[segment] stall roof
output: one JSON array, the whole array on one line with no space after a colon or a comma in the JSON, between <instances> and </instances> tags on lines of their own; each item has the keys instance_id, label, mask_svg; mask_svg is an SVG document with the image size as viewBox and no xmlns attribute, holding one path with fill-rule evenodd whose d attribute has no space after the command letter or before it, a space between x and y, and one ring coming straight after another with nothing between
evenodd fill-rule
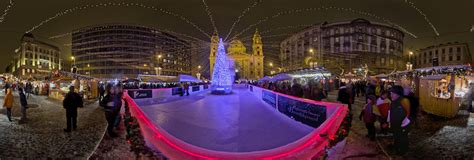
<instances>
[{"instance_id":1,"label":"stall roof","mask_svg":"<svg viewBox=\"0 0 474 160\"><path fill-rule=\"evenodd\" d=\"M440 80L445 78L447 76L445 75L428 75L430 76L423 77L420 79L429 80Z\"/></svg>"},{"instance_id":2,"label":"stall roof","mask_svg":"<svg viewBox=\"0 0 474 160\"><path fill-rule=\"evenodd\" d=\"M179 82L201 82L201 80L197 79L197 78L190 75L186 75L182 74L178 76Z\"/></svg>"},{"instance_id":3,"label":"stall roof","mask_svg":"<svg viewBox=\"0 0 474 160\"><path fill-rule=\"evenodd\" d=\"M179 79L175 76L170 76L154 75L138 75L138 78L136 78L142 82L177 82L177 79Z\"/></svg>"}]
</instances>

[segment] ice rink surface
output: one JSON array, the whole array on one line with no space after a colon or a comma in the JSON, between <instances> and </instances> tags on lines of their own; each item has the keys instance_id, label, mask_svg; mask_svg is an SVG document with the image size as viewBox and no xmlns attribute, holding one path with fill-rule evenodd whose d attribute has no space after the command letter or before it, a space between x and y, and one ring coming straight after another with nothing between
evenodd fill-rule
<instances>
[{"instance_id":1,"label":"ice rink surface","mask_svg":"<svg viewBox=\"0 0 474 160\"><path fill-rule=\"evenodd\" d=\"M250 92L244 88L234 88L232 95L212 95L207 91L188 96L172 98L152 105L146 105L146 103L141 103L140 107L156 126L158 125L177 138L190 144L204 148L217 151L238 152L245 152L265 150L271 149L291 143L303 137L315 129L293 120L278 112L256 97Z\"/></svg>"}]
</instances>

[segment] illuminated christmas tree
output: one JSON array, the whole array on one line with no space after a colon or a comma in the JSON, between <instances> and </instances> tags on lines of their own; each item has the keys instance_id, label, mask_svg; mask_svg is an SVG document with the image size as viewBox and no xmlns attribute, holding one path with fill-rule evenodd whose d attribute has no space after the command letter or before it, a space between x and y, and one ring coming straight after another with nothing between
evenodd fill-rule
<instances>
[{"instance_id":1,"label":"illuminated christmas tree","mask_svg":"<svg viewBox=\"0 0 474 160\"><path fill-rule=\"evenodd\" d=\"M216 94L230 94L232 90L232 86L234 79L233 79L235 74L233 70L231 70L232 62L228 57L226 53L224 45L222 39L220 39L218 46L218 48L215 62L214 66L212 79L211 84L211 93Z\"/></svg>"}]
</instances>

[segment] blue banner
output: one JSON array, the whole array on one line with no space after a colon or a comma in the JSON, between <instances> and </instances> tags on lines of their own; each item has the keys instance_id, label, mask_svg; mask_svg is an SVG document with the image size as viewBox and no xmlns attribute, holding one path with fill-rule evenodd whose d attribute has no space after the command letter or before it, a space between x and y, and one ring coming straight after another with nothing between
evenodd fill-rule
<instances>
[{"instance_id":1,"label":"blue banner","mask_svg":"<svg viewBox=\"0 0 474 160\"><path fill-rule=\"evenodd\" d=\"M303 102L297 100L282 96L278 96L278 110L288 116L294 118L294 119L312 127L316 128L320 126L326 119L326 107L321 105L319 105Z\"/></svg>"},{"instance_id":2,"label":"blue banner","mask_svg":"<svg viewBox=\"0 0 474 160\"><path fill-rule=\"evenodd\" d=\"M137 99L152 98L152 90L135 90L133 91L128 91L129 96L133 99Z\"/></svg>"},{"instance_id":3,"label":"blue banner","mask_svg":"<svg viewBox=\"0 0 474 160\"><path fill-rule=\"evenodd\" d=\"M180 87L176 87L178 88L172 88L172 95L179 95L183 94L183 89Z\"/></svg>"},{"instance_id":4,"label":"blue banner","mask_svg":"<svg viewBox=\"0 0 474 160\"><path fill-rule=\"evenodd\" d=\"M195 92L200 90L200 86L192 86L192 92Z\"/></svg>"},{"instance_id":5,"label":"blue banner","mask_svg":"<svg viewBox=\"0 0 474 160\"><path fill-rule=\"evenodd\" d=\"M273 107L276 108L276 96L278 96L274 93L269 91L263 90L262 91L262 100L269 104Z\"/></svg>"}]
</instances>

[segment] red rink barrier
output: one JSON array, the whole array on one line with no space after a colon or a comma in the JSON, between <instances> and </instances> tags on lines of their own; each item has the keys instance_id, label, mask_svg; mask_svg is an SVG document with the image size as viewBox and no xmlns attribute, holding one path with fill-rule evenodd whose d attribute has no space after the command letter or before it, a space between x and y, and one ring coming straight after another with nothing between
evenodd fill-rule
<instances>
[{"instance_id":1,"label":"red rink barrier","mask_svg":"<svg viewBox=\"0 0 474 160\"><path fill-rule=\"evenodd\" d=\"M216 151L207 149L189 144L175 137L162 128L157 125L154 125L152 122L135 102L128 94L124 94L126 99L129 104L131 114L136 117L140 124L142 133L149 144L156 148L166 156L171 159L181 159L185 160L202 159L225 159L252 160L259 159L263 160L278 159L310 159L319 153L324 152L325 147L329 144L328 139L320 137L321 134L326 134L330 137L334 137L345 116L348 112L348 109L342 104L320 102L286 95L270 91L276 94L304 102L309 103L326 106L331 113L327 115L327 119L317 128L311 133L296 141L286 145L272 149L262 151L244 152L230 152ZM266 90L261 88L257 89Z\"/></svg>"}]
</instances>

